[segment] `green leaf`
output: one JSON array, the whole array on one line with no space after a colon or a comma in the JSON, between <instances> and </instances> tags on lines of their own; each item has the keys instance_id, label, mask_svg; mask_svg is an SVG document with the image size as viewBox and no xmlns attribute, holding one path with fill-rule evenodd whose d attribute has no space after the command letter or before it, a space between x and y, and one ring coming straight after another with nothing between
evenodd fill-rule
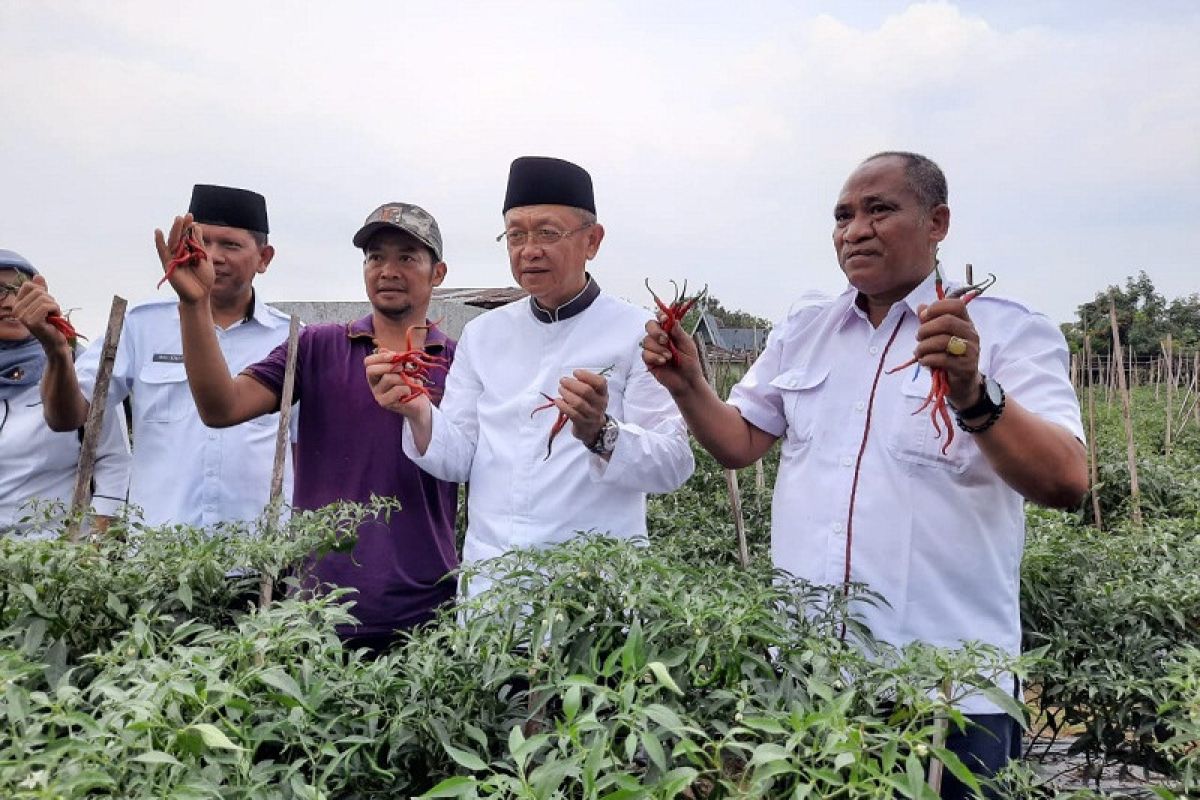
<instances>
[{"instance_id":1,"label":"green leaf","mask_svg":"<svg viewBox=\"0 0 1200 800\"><path fill-rule=\"evenodd\" d=\"M193 610L193 594L190 585L185 581L181 581L175 594L186 610L190 612Z\"/></svg>"},{"instance_id":2,"label":"green leaf","mask_svg":"<svg viewBox=\"0 0 1200 800\"><path fill-rule=\"evenodd\" d=\"M683 728L684 724L676 712L668 707L661 704L649 704L643 709L643 713L650 719L669 731L676 732Z\"/></svg>"},{"instance_id":3,"label":"green leaf","mask_svg":"<svg viewBox=\"0 0 1200 800\"><path fill-rule=\"evenodd\" d=\"M257 677L265 684L303 703L304 699L302 691L296 681L279 667L272 667L260 672Z\"/></svg>"},{"instance_id":4,"label":"green leaf","mask_svg":"<svg viewBox=\"0 0 1200 800\"><path fill-rule=\"evenodd\" d=\"M654 661L647 664L648 669L653 673L660 685L661 685L677 695L682 696L683 692L671 677L669 672L664 664L658 661Z\"/></svg>"},{"instance_id":5,"label":"green leaf","mask_svg":"<svg viewBox=\"0 0 1200 800\"><path fill-rule=\"evenodd\" d=\"M448 744L443 744L443 748L452 759L461 766L472 771L487 771L487 765L478 755L466 750L454 747Z\"/></svg>"},{"instance_id":6,"label":"green leaf","mask_svg":"<svg viewBox=\"0 0 1200 800\"><path fill-rule=\"evenodd\" d=\"M198 733L205 745L210 748L240 751L244 749L235 744L217 727L208 723L196 723L187 728Z\"/></svg>"},{"instance_id":7,"label":"green leaf","mask_svg":"<svg viewBox=\"0 0 1200 800\"><path fill-rule=\"evenodd\" d=\"M476 779L472 777L462 776L454 776L445 779L420 796L422 798L457 797L475 796Z\"/></svg>"},{"instance_id":8,"label":"green leaf","mask_svg":"<svg viewBox=\"0 0 1200 800\"><path fill-rule=\"evenodd\" d=\"M581 705L581 689L577 684L569 687L563 697L562 705L565 718L568 723L573 723Z\"/></svg>"},{"instance_id":9,"label":"green leaf","mask_svg":"<svg viewBox=\"0 0 1200 800\"><path fill-rule=\"evenodd\" d=\"M177 759L168 753L157 750L151 750L142 753L132 759L133 761L150 764L168 764L178 766L183 766Z\"/></svg>"},{"instance_id":10,"label":"green leaf","mask_svg":"<svg viewBox=\"0 0 1200 800\"><path fill-rule=\"evenodd\" d=\"M744 726L763 732L778 735L785 735L787 731L782 724L775 719L770 717L760 716L747 716L741 721Z\"/></svg>"}]
</instances>

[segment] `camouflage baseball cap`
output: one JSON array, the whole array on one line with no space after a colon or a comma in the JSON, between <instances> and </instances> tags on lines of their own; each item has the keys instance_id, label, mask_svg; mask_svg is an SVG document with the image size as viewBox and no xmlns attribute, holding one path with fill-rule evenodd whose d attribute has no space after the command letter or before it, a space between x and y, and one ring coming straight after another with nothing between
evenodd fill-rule
<instances>
[{"instance_id":1,"label":"camouflage baseball cap","mask_svg":"<svg viewBox=\"0 0 1200 800\"><path fill-rule=\"evenodd\" d=\"M371 213L353 238L354 246L361 249L366 245L372 235L383 228L394 228L409 234L427 246L433 251L436 261L442 261L442 239L438 225L433 216L417 205L398 202L383 204Z\"/></svg>"}]
</instances>

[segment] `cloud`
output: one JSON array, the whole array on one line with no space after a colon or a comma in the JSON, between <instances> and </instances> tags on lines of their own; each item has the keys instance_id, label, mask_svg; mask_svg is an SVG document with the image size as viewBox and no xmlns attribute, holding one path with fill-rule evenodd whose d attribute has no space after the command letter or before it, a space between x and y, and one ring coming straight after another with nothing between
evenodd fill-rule
<instances>
[{"instance_id":1,"label":"cloud","mask_svg":"<svg viewBox=\"0 0 1200 800\"><path fill-rule=\"evenodd\" d=\"M1153 9L1117 25L1070 26L1061 13L1045 24L998 22L994 11L939 2L915 3L885 16L847 6L814 15L787 3L759 3L734 18L719 4L451 3L432 5L304 2L247 7L220 0L195 7L145 2L8 4L0 8L1 86L7 118L0 140L5 189L0 199L0 241L47 265L95 331L102 323L110 290L142 298L155 281L149 233L181 209L193 181L252 186L268 196L279 259L263 281L264 292L281 299L359 299L358 259L347 239L370 209L388 199L416 200L440 217L455 286L509 283L503 250L493 242L508 161L519 154L548 153L578 160L592 171L608 236L596 268L605 287L642 303L646 276L708 282L725 304L777 317L801 291L842 287L829 245L831 205L844 177L859 159L879 149L915 149L938 159L949 175L955 224L943 255L949 263L991 264L1008 292L1034 298L1059 319L1103 287L1145 266L1167 294L1193 290L1195 280L1183 265L1138 263L1149 242L1168 240L1176 253L1195 251L1200 160L1199 15L1155 19Z\"/></svg>"}]
</instances>

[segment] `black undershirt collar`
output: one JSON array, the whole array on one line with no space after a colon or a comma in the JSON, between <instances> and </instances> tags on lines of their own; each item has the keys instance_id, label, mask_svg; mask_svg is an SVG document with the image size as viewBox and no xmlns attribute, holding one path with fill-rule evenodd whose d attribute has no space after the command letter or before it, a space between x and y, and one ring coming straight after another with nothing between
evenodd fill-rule
<instances>
[{"instance_id":1,"label":"black undershirt collar","mask_svg":"<svg viewBox=\"0 0 1200 800\"><path fill-rule=\"evenodd\" d=\"M564 304L553 310L547 310L541 307L533 297L529 297L529 306L534 318L541 322L548 324L565 320L577 315L587 309L600 294L600 287L590 275L585 273L587 281L582 291Z\"/></svg>"}]
</instances>

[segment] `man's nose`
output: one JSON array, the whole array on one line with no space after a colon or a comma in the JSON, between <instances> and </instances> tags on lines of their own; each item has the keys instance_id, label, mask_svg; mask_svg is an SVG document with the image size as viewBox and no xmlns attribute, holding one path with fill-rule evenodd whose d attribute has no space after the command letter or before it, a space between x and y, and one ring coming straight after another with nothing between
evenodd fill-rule
<instances>
[{"instance_id":1,"label":"man's nose","mask_svg":"<svg viewBox=\"0 0 1200 800\"><path fill-rule=\"evenodd\" d=\"M851 242L859 242L873 237L874 233L873 223L868 215L862 214L855 214L850 219L844 230L844 239Z\"/></svg>"}]
</instances>

